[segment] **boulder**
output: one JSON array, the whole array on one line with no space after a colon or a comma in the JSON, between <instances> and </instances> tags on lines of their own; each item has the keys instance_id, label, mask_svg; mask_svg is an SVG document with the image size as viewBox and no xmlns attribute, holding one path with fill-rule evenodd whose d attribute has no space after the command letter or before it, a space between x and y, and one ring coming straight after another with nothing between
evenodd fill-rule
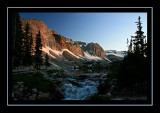
<instances>
[{"instance_id":1,"label":"boulder","mask_svg":"<svg viewBox=\"0 0 160 113\"><path fill-rule=\"evenodd\" d=\"M37 89L35 88L33 88L32 91L32 93L37 93Z\"/></svg>"},{"instance_id":2,"label":"boulder","mask_svg":"<svg viewBox=\"0 0 160 113\"><path fill-rule=\"evenodd\" d=\"M39 94L37 98L39 100L49 100L49 92L45 93L43 92L39 92Z\"/></svg>"},{"instance_id":3,"label":"boulder","mask_svg":"<svg viewBox=\"0 0 160 113\"><path fill-rule=\"evenodd\" d=\"M29 100L36 100L36 94L31 94L33 95L29 96Z\"/></svg>"}]
</instances>

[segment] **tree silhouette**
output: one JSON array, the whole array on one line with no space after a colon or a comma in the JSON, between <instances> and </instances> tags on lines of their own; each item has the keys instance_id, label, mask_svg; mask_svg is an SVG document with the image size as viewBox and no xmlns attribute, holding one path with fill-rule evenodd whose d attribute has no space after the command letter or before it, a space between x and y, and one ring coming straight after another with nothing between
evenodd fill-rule
<instances>
[{"instance_id":1,"label":"tree silhouette","mask_svg":"<svg viewBox=\"0 0 160 113\"><path fill-rule=\"evenodd\" d=\"M47 67L51 66L50 65L49 61L49 57L47 53L45 56L45 60L44 64L45 64L47 70Z\"/></svg>"},{"instance_id":2,"label":"tree silhouette","mask_svg":"<svg viewBox=\"0 0 160 113\"><path fill-rule=\"evenodd\" d=\"M142 35L145 33L142 31L142 23L140 19L141 19L140 15L138 18L138 22L134 22L138 24L137 25L138 30L135 32L136 36L131 36L133 43L133 47L134 45L133 50L134 48L133 52L136 52L144 55L144 51L146 44L145 46L144 40L146 36Z\"/></svg>"},{"instance_id":3,"label":"tree silhouette","mask_svg":"<svg viewBox=\"0 0 160 113\"><path fill-rule=\"evenodd\" d=\"M131 36L130 44L129 45L128 49L128 53L124 58L119 68L117 79L118 79L118 83L121 89L125 89L126 92L125 93L140 95L146 95L147 93L147 82L148 78L147 73L147 65L148 65L147 61L147 57L145 57L145 52L146 46L144 40L146 36L143 35L142 27L141 23L142 24L140 20L141 19L139 16L138 21L139 22L136 22L138 26L137 25L138 30L136 32L137 35L135 36Z\"/></svg>"},{"instance_id":4,"label":"tree silhouette","mask_svg":"<svg viewBox=\"0 0 160 113\"><path fill-rule=\"evenodd\" d=\"M20 20L19 14L16 12L15 11L12 15L12 67L15 66L20 66L22 64L23 56L23 51L22 47L23 43L23 35L22 28L22 24Z\"/></svg>"},{"instance_id":5,"label":"tree silhouette","mask_svg":"<svg viewBox=\"0 0 160 113\"><path fill-rule=\"evenodd\" d=\"M40 30L36 37L36 41L35 52L34 58L36 59L34 59L35 65L35 69L38 69L39 70L43 62L42 55L42 44L41 43Z\"/></svg>"},{"instance_id":6,"label":"tree silhouette","mask_svg":"<svg viewBox=\"0 0 160 113\"><path fill-rule=\"evenodd\" d=\"M25 27L24 38L24 65L26 66L30 66L31 60L30 47L29 40L30 42L30 32L29 31L30 27L28 21Z\"/></svg>"}]
</instances>

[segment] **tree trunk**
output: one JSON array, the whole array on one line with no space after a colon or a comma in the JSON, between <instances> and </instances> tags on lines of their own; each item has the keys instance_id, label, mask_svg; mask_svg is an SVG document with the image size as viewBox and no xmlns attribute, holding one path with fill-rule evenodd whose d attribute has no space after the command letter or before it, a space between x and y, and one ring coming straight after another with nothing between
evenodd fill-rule
<instances>
[{"instance_id":1,"label":"tree trunk","mask_svg":"<svg viewBox=\"0 0 160 113\"><path fill-rule=\"evenodd\" d=\"M12 18L12 67L13 67L15 56L15 52L14 54L15 49L15 45L16 33L16 13L13 13Z\"/></svg>"}]
</instances>

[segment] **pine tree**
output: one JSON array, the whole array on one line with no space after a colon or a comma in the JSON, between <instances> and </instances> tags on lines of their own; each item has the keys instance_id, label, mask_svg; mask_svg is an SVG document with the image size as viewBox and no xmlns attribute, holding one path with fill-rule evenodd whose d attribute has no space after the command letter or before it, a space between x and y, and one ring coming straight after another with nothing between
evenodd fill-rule
<instances>
[{"instance_id":1,"label":"pine tree","mask_svg":"<svg viewBox=\"0 0 160 113\"><path fill-rule=\"evenodd\" d=\"M132 38L130 41L130 44L128 48L128 52L131 53L132 51Z\"/></svg>"},{"instance_id":2,"label":"pine tree","mask_svg":"<svg viewBox=\"0 0 160 113\"><path fill-rule=\"evenodd\" d=\"M29 45L30 43L30 49L32 55L33 53L33 41L32 32L30 37L30 41Z\"/></svg>"},{"instance_id":3,"label":"pine tree","mask_svg":"<svg viewBox=\"0 0 160 113\"><path fill-rule=\"evenodd\" d=\"M31 65L33 64L33 41L32 32L30 37L29 44L29 48L30 58L29 62L30 60L29 65Z\"/></svg>"},{"instance_id":4,"label":"pine tree","mask_svg":"<svg viewBox=\"0 0 160 113\"><path fill-rule=\"evenodd\" d=\"M42 49L41 51L42 47L40 34L40 30L36 37L36 41L35 52L35 56L34 54L35 58L34 61L35 59L34 63L35 61L35 69L40 69L41 66L43 62L42 55L41 57L42 53Z\"/></svg>"},{"instance_id":5,"label":"pine tree","mask_svg":"<svg viewBox=\"0 0 160 113\"><path fill-rule=\"evenodd\" d=\"M30 51L29 44L29 37L30 39L29 33L30 35L29 31L30 27L29 28L29 24L28 21L25 27L24 40L24 64L25 66L29 66L30 62L30 52L29 49Z\"/></svg>"},{"instance_id":6,"label":"pine tree","mask_svg":"<svg viewBox=\"0 0 160 113\"><path fill-rule=\"evenodd\" d=\"M45 62L44 63L46 67L46 70L48 66L49 67L50 66L48 54L46 54L45 58Z\"/></svg>"},{"instance_id":7,"label":"pine tree","mask_svg":"<svg viewBox=\"0 0 160 113\"><path fill-rule=\"evenodd\" d=\"M33 40L32 33L30 33L29 29L30 31L30 28L28 21L25 27L24 40L24 65L26 66L30 66L34 63L31 62L33 62L32 58L33 50Z\"/></svg>"},{"instance_id":8,"label":"pine tree","mask_svg":"<svg viewBox=\"0 0 160 113\"><path fill-rule=\"evenodd\" d=\"M127 41L126 44L127 42L127 47L129 47L128 42L129 44L129 41L127 37Z\"/></svg>"},{"instance_id":9,"label":"pine tree","mask_svg":"<svg viewBox=\"0 0 160 113\"><path fill-rule=\"evenodd\" d=\"M145 37L143 34L142 28L141 24L142 24L140 20L141 19L139 16L138 21L139 22L136 22L138 26L137 25L138 30L136 32L137 35L135 36L131 36L130 45L129 43L128 51L128 55L126 55L122 61L122 62L119 69L117 79L119 80L117 80L120 87L120 88L125 89L125 90L126 95L128 91L129 94L143 95L146 95L147 93L147 78L148 80L147 72L148 74L147 65L147 57L143 56L145 55L144 51L146 47L144 41Z\"/></svg>"},{"instance_id":10,"label":"pine tree","mask_svg":"<svg viewBox=\"0 0 160 113\"><path fill-rule=\"evenodd\" d=\"M22 26L19 15L17 12L14 12L12 15L12 67L15 66L20 66L22 64L23 56L23 52L22 48L23 40L22 42L23 38Z\"/></svg>"},{"instance_id":11,"label":"pine tree","mask_svg":"<svg viewBox=\"0 0 160 113\"><path fill-rule=\"evenodd\" d=\"M144 51L145 45L144 44L144 40L146 36L142 35L145 33L142 31L142 24L141 26L142 22L140 21L141 17L139 15L138 20L138 22L134 22L138 24L137 25L138 30L135 32L136 36L132 36L130 37L134 40L132 40L134 45L134 52L139 53L144 55Z\"/></svg>"}]
</instances>

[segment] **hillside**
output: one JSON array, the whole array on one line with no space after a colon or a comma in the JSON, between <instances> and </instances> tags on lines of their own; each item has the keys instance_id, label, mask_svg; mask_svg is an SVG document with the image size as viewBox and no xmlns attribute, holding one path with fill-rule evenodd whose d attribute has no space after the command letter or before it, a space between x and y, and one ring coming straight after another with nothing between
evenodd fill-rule
<instances>
[{"instance_id":1,"label":"hillside","mask_svg":"<svg viewBox=\"0 0 160 113\"><path fill-rule=\"evenodd\" d=\"M33 39L33 44L35 47L35 41L37 33L40 31L41 38L42 42L42 46L43 56L43 58L45 54L48 54L50 58L50 63L55 66L60 68L64 68L65 69L70 68L73 66L79 65L79 66L83 64L83 62L94 60L94 61L98 61L98 60L110 62L111 61L106 58L105 52L101 46L97 43L88 43L87 46L85 42L78 41L74 41L71 39L66 37L59 34L54 30L49 29L45 23L37 19L21 19L22 25L22 29L24 33L25 31L25 27L28 22L30 26L30 33L32 33Z\"/></svg>"}]
</instances>

